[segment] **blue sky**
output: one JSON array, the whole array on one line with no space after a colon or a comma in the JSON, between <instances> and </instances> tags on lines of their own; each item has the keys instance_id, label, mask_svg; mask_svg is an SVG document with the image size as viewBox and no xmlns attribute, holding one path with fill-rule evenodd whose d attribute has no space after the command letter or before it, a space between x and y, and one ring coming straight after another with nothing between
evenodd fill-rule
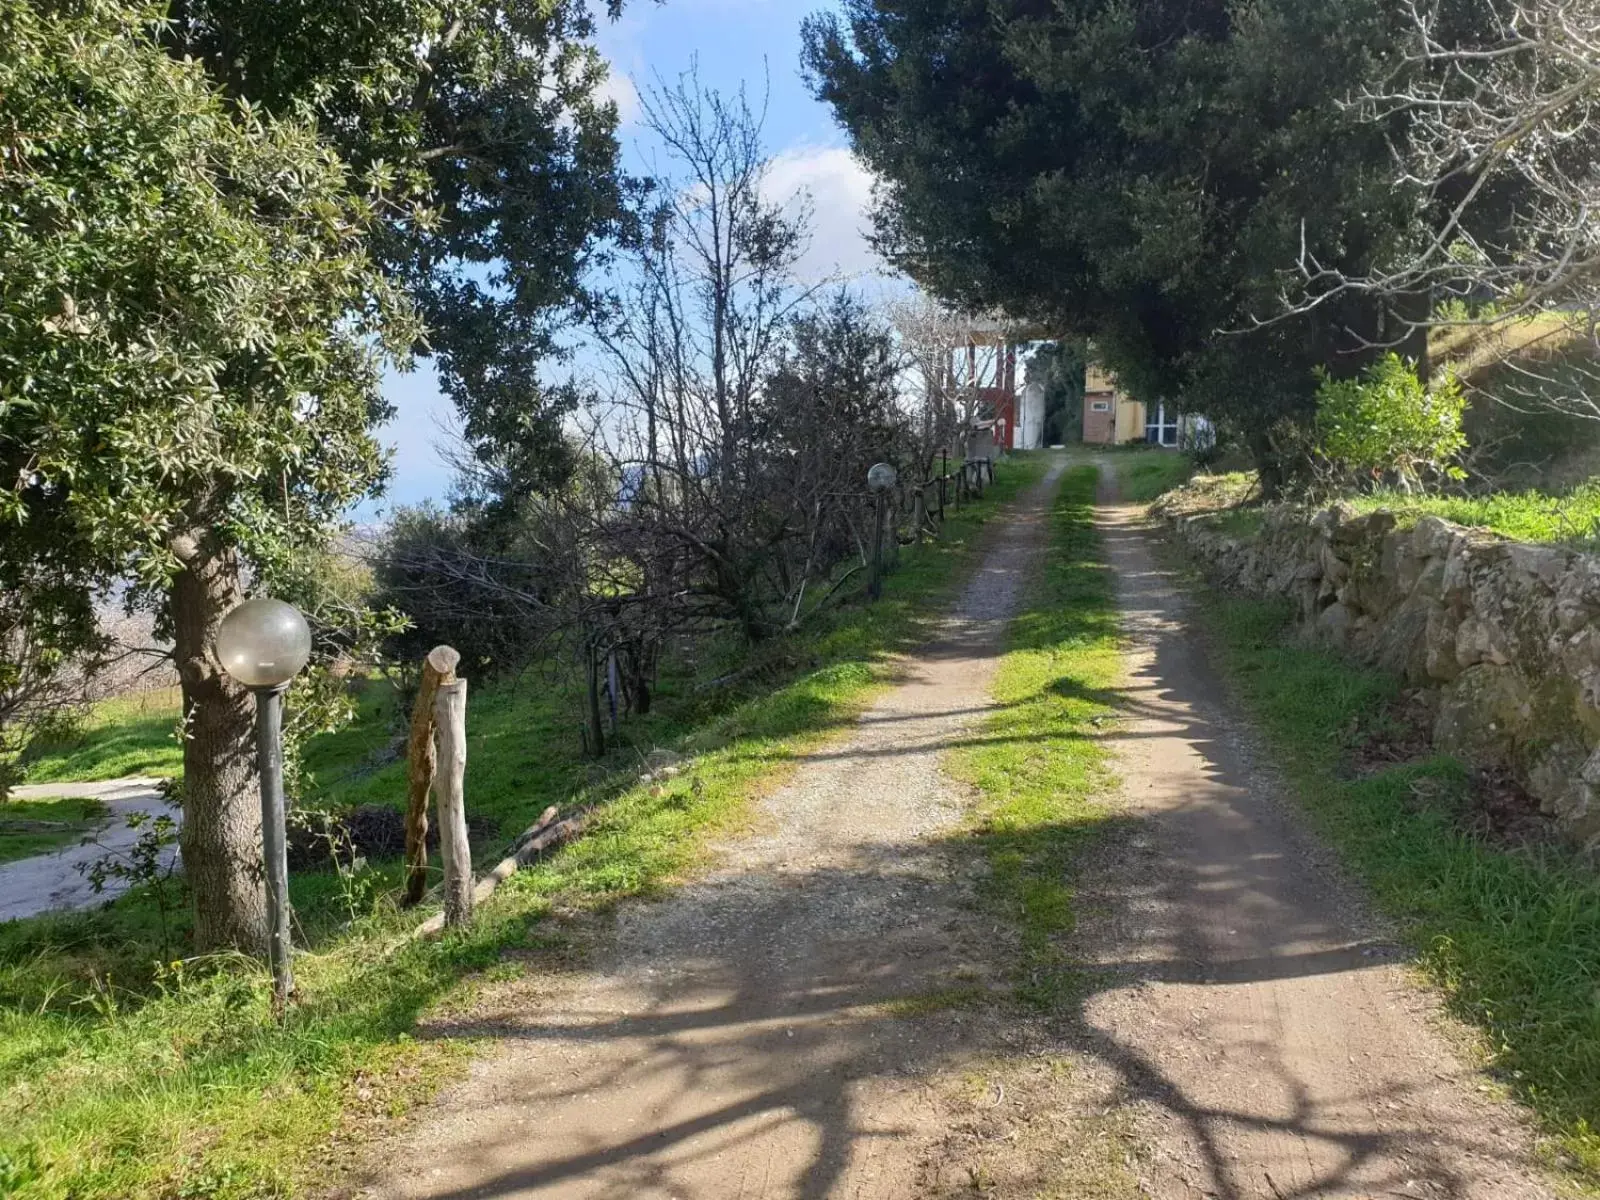
<instances>
[{"instance_id":1,"label":"blue sky","mask_svg":"<svg viewBox=\"0 0 1600 1200\"><path fill-rule=\"evenodd\" d=\"M612 93L624 121L621 136L628 169L647 173L653 157L637 129L638 95L658 77L669 82L695 62L705 85L731 92L744 82L754 103L767 89L766 141L775 161L768 181L772 197L786 202L803 189L810 195L816 217L812 247L801 271L817 279L835 272L858 276L876 266L862 236L871 182L849 154L828 109L810 96L799 75L800 22L828 0L668 0L661 4L633 0L617 23L603 22L598 44L613 64ZM435 450L453 414L425 363L416 373L386 379L385 391L398 413L380 435L395 451L395 473L388 494L375 510L446 496L450 472ZM376 515L369 505L362 516Z\"/></svg>"}]
</instances>

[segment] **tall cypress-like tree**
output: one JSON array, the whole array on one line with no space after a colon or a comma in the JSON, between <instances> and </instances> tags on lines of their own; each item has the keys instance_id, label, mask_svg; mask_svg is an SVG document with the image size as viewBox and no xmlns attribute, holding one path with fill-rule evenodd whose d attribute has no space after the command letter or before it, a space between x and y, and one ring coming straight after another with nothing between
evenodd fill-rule
<instances>
[{"instance_id":1,"label":"tall cypress-like tree","mask_svg":"<svg viewBox=\"0 0 1600 1200\"><path fill-rule=\"evenodd\" d=\"M1311 408L1316 364L1352 373L1372 357L1367 342L1385 340L1384 301L1362 297L1259 329L1254 321L1274 317L1306 236L1321 260L1364 264L1413 233L1414 200L1392 184L1387 130L1348 111L1340 101L1381 68L1393 21L1378 0L953 0L846 0L842 14L819 14L805 24L805 62L816 93L831 104L861 157L884 181L875 217L879 244L891 259L940 297L975 308L994 308L1095 339L1098 349L1142 396L1176 399L1240 425L1270 466L1269 430L1281 417L1302 418Z\"/></svg>"}]
</instances>

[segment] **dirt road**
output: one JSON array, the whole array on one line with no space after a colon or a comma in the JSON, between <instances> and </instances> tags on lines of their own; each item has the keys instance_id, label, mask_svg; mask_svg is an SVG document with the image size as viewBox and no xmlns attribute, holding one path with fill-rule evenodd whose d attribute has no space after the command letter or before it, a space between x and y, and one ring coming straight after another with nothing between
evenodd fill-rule
<instances>
[{"instance_id":1,"label":"dirt road","mask_svg":"<svg viewBox=\"0 0 1600 1200\"><path fill-rule=\"evenodd\" d=\"M1300 830L1269 773L1252 760L1137 513L1106 498L1098 517L1117 576L1130 645L1125 720L1112 736L1126 785L1127 832L1108 839L1079 880L1080 948L1092 968L1081 1014L1050 1026L995 1006L906 1017L907 1008L951 985L1002 987L1004 931L981 917L962 858L940 847L970 800L940 772L941 755L982 720L1008 614L1047 543L1042 514L1060 467L1006 522L935 644L905 663L905 678L845 737L812 754L762 806L758 831L722 845L714 872L657 903L627 906L606 961L569 977L513 983L466 1019L434 1021L429 1035L488 1037L496 1049L380 1156L356 1194L386 1200L546 1197L600 1200L992 1196L1219 1198L1385 1197L1526 1200L1545 1197L1518 1117L1452 1051L1441 1022L1326 855Z\"/></svg>"},{"instance_id":2,"label":"dirt road","mask_svg":"<svg viewBox=\"0 0 1600 1200\"><path fill-rule=\"evenodd\" d=\"M1094 880L1086 942L1112 981L1086 1003L1087 1050L1118 1072L1139 1113L1138 1130L1152 1152L1147 1186L1156 1196L1221 1198L1390 1197L1524 1200L1548 1195L1527 1159L1528 1137L1513 1109L1486 1096L1486 1084L1454 1054L1426 994L1414 986L1352 891L1289 813L1273 777L1253 762L1196 639L1182 624L1183 599L1152 550L1153 537L1135 508L1114 504L1115 483L1106 468L1099 514L1130 639L1128 720L1115 739L1137 832Z\"/></svg>"},{"instance_id":3,"label":"dirt road","mask_svg":"<svg viewBox=\"0 0 1600 1200\"><path fill-rule=\"evenodd\" d=\"M904 664L904 680L865 714L851 734L804 759L790 782L762 802L759 831L720 847L717 869L661 902L626 908L609 962L537 999L517 988L498 1013L467 1028L434 1032L491 1035L500 1046L413 1131L361 1194L393 1200L540 1197L701 1200L770 1197L911 1197L929 1194L927 1154L949 1129L928 1076L973 1049L948 1022L903 1019L893 1005L949 985L964 966L981 973L986 958L962 882L953 879L934 839L960 822L967 800L938 768L943 750L982 717L1004 632L1031 563L1046 544L1044 516L1061 464L997 529L980 569L933 644Z\"/></svg>"}]
</instances>

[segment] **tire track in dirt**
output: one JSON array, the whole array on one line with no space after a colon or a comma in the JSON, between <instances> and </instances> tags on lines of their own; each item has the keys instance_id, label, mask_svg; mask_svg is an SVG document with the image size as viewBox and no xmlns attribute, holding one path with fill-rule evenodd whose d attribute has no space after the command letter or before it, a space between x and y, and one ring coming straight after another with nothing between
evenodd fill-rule
<instances>
[{"instance_id":1,"label":"tire track in dirt","mask_svg":"<svg viewBox=\"0 0 1600 1200\"><path fill-rule=\"evenodd\" d=\"M933 1077L992 1049L993 1022L896 1017L894 1005L993 969L992 931L975 928L969 880L955 877L939 840L960 828L969 799L940 769L941 756L983 719L1007 624L1034 563L1047 546L1049 504L1066 463L1064 459L994 525L981 565L931 644L901 663L902 679L844 736L804 756L789 781L760 803L757 832L720 845L714 870L659 902L625 905L606 961L537 995L520 985L466 1024L434 1024L431 1036L486 1035L498 1046L385 1153L359 1194L389 1200L464 1200L468 1197L660 1198L909 1197L930 1195L931 1162L949 1154L950 1113Z\"/></svg>"},{"instance_id":2,"label":"tire track in dirt","mask_svg":"<svg viewBox=\"0 0 1600 1200\"><path fill-rule=\"evenodd\" d=\"M1116 504L1112 468L1103 464L1098 524L1114 571L1129 650L1126 719L1114 737L1131 829L1085 880L1083 945L1102 982L1084 1003L1085 1051L1118 1073L1148 1149L1146 1190L1159 1197L1287 1200L1304 1197L1386 1197L1533 1200L1551 1195L1530 1157L1530 1134L1513 1106L1492 1099L1487 1081L1455 1053L1433 998L1408 977L1401 958L1328 856L1286 808L1278 781L1254 763L1195 634L1185 627L1183 596L1152 550L1156 535L1135 507Z\"/></svg>"}]
</instances>

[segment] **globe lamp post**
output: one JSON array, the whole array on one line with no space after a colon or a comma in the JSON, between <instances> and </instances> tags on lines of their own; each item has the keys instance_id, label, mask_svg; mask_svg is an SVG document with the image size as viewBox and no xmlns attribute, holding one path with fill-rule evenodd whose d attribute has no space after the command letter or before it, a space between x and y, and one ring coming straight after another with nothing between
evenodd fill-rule
<instances>
[{"instance_id":1,"label":"globe lamp post","mask_svg":"<svg viewBox=\"0 0 1600 1200\"><path fill-rule=\"evenodd\" d=\"M282 701L291 680L305 667L311 653L311 635L304 616L293 606L278 599L258 598L243 602L225 615L218 628L215 651L224 671L254 694L262 812L263 849L270 923L269 953L276 1003L281 1006L293 989L287 869L286 822L282 767Z\"/></svg>"},{"instance_id":2,"label":"globe lamp post","mask_svg":"<svg viewBox=\"0 0 1600 1200\"><path fill-rule=\"evenodd\" d=\"M897 481L897 470L889 463L877 463L870 468L867 477L868 490L873 494L875 503L875 518L868 593L870 600L880 599L882 587L882 551L888 494L894 487Z\"/></svg>"}]
</instances>

